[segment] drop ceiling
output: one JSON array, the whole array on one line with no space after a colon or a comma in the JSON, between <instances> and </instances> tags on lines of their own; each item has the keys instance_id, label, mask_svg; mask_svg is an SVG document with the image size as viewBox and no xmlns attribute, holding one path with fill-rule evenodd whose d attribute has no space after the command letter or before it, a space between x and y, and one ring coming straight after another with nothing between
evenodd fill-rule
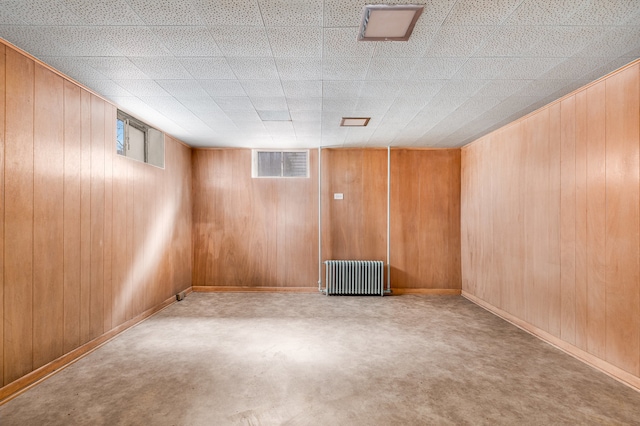
<instances>
[{"instance_id":1,"label":"drop ceiling","mask_svg":"<svg viewBox=\"0 0 640 426\"><path fill-rule=\"evenodd\" d=\"M640 57L640 0L438 0L410 2L425 5L409 42L356 42L363 6L384 2L344 0L26 0L14 1L0 0L0 36L98 93L125 110L193 146L287 148L352 146L459 147ZM367 127L340 127L341 117L372 117Z\"/></svg>"}]
</instances>

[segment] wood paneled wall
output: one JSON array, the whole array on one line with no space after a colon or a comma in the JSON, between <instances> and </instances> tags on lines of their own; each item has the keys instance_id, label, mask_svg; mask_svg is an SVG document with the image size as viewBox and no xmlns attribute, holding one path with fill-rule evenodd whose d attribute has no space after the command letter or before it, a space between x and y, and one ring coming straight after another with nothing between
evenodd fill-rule
<instances>
[{"instance_id":1,"label":"wood paneled wall","mask_svg":"<svg viewBox=\"0 0 640 426\"><path fill-rule=\"evenodd\" d=\"M0 386L6 385L115 328L191 285L191 199L190 148L166 136L166 166L164 170L115 155L115 107L14 49L0 43L0 219L0 319Z\"/></svg>"},{"instance_id":2,"label":"wood paneled wall","mask_svg":"<svg viewBox=\"0 0 640 426\"><path fill-rule=\"evenodd\" d=\"M462 266L464 291L576 348L636 377L640 376L640 66L638 62L469 145L462 149Z\"/></svg>"},{"instance_id":3,"label":"wood paneled wall","mask_svg":"<svg viewBox=\"0 0 640 426\"><path fill-rule=\"evenodd\" d=\"M391 247L390 258L392 267L391 274L392 288L423 289L461 289L460 238L460 149L391 149Z\"/></svg>"},{"instance_id":4,"label":"wood paneled wall","mask_svg":"<svg viewBox=\"0 0 640 426\"><path fill-rule=\"evenodd\" d=\"M310 179L251 179L251 150L193 150L194 196L194 285L222 287L316 287L318 278L318 213L317 150L310 150ZM392 150L391 256L393 288L460 289L460 230L459 226L460 172L460 150ZM322 259L386 260L387 244L387 149L322 149ZM334 200L333 193L343 193L343 200Z\"/></svg>"},{"instance_id":5,"label":"wood paneled wall","mask_svg":"<svg viewBox=\"0 0 640 426\"><path fill-rule=\"evenodd\" d=\"M318 231L317 180L317 152L310 150L310 178L273 179L251 177L251 149L198 149L193 151L192 159L194 190L193 225L194 261L193 286L291 287L317 286Z\"/></svg>"}]
</instances>

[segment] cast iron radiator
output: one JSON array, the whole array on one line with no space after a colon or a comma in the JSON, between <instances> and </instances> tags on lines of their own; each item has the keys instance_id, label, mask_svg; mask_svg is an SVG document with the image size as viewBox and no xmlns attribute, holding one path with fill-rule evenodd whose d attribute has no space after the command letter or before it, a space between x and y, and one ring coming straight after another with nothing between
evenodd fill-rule
<instances>
[{"instance_id":1,"label":"cast iron radiator","mask_svg":"<svg viewBox=\"0 0 640 426\"><path fill-rule=\"evenodd\" d=\"M326 295L384 295L384 261L360 261L338 260L329 260L324 262L326 271Z\"/></svg>"}]
</instances>

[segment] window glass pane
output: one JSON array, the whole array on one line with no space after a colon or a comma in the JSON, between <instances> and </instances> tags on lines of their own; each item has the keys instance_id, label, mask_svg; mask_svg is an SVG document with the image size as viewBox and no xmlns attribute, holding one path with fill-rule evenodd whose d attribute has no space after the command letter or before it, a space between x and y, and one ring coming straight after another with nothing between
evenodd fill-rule
<instances>
[{"instance_id":1,"label":"window glass pane","mask_svg":"<svg viewBox=\"0 0 640 426\"><path fill-rule=\"evenodd\" d=\"M282 152L258 152L258 176L262 177L271 176L281 176L282 164Z\"/></svg>"},{"instance_id":2,"label":"window glass pane","mask_svg":"<svg viewBox=\"0 0 640 426\"><path fill-rule=\"evenodd\" d=\"M123 120L117 119L117 130L116 134L117 138L116 142L117 148L117 154L124 155L125 155L124 138L125 129L125 124Z\"/></svg>"},{"instance_id":3,"label":"window glass pane","mask_svg":"<svg viewBox=\"0 0 640 426\"><path fill-rule=\"evenodd\" d=\"M307 177L307 152L284 152L284 172L283 176L288 177Z\"/></svg>"}]
</instances>

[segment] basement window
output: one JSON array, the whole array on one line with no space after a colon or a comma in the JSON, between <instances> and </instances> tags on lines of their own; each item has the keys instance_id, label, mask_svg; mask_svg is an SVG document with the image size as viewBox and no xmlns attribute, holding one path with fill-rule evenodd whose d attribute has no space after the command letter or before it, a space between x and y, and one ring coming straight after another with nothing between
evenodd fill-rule
<instances>
[{"instance_id":1,"label":"basement window","mask_svg":"<svg viewBox=\"0 0 640 426\"><path fill-rule=\"evenodd\" d=\"M162 168L164 168L164 133L127 114L122 111L118 110L117 114L116 131L116 146L117 154Z\"/></svg>"},{"instance_id":2,"label":"basement window","mask_svg":"<svg viewBox=\"0 0 640 426\"><path fill-rule=\"evenodd\" d=\"M305 178L309 177L309 159L308 150L289 150L285 151L267 150L252 150L252 178L263 178L272 177L279 178L300 177Z\"/></svg>"}]
</instances>

